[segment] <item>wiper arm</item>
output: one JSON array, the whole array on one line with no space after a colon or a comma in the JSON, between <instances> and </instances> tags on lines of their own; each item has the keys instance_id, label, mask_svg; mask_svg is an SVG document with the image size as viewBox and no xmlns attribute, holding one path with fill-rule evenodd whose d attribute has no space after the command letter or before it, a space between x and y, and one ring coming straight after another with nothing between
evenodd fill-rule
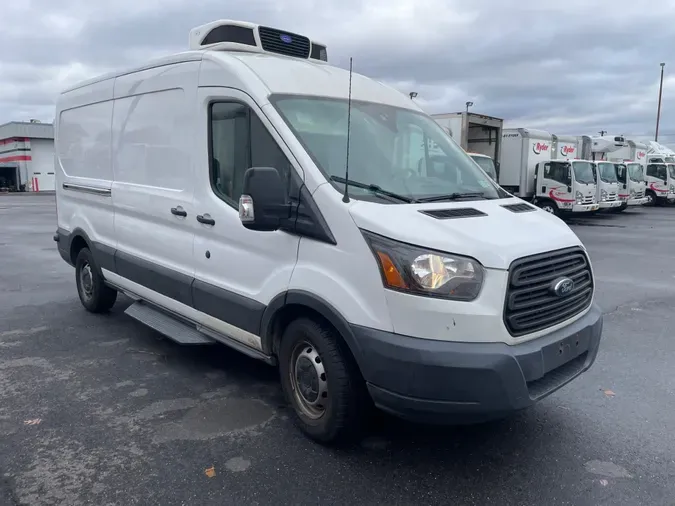
<instances>
[{"instance_id":1,"label":"wiper arm","mask_svg":"<svg viewBox=\"0 0 675 506\"><path fill-rule=\"evenodd\" d=\"M344 184L346 183L351 186L368 190L376 194L384 196L408 203L416 202L416 200L409 197L385 190L378 185L356 181L351 179L347 179L337 176L332 176L329 178L333 181Z\"/></svg>"},{"instance_id":2,"label":"wiper arm","mask_svg":"<svg viewBox=\"0 0 675 506\"><path fill-rule=\"evenodd\" d=\"M449 194L445 195L441 195L417 199L417 202L428 202L447 201L458 200L466 198L485 198L483 192L456 192Z\"/></svg>"}]
</instances>

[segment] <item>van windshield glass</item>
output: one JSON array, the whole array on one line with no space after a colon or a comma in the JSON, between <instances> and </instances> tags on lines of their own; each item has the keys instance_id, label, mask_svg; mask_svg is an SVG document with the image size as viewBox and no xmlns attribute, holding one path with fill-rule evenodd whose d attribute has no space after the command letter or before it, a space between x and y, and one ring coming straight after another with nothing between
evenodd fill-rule
<instances>
[{"instance_id":1,"label":"van windshield glass","mask_svg":"<svg viewBox=\"0 0 675 506\"><path fill-rule=\"evenodd\" d=\"M592 169L592 165L590 162L586 162L575 161L573 164L575 180L581 183L590 184L595 182L594 174Z\"/></svg>"},{"instance_id":2,"label":"van windshield glass","mask_svg":"<svg viewBox=\"0 0 675 506\"><path fill-rule=\"evenodd\" d=\"M668 164L669 171L670 177L671 178L675 179L675 164Z\"/></svg>"},{"instance_id":3,"label":"van windshield glass","mask_svg":"<svg viewBox=\"0 0 675 506\"><path fill-rule=\"evenodd\" d=\"M616 170L613 163L598 163L598 170L600 178L603 182L617 182Z\"/></svg>"},{"instance_id":4,"label":"van windshield glass","mask_svg":"<svg viewBox=\"0 0 675 506\"><path fill-rule=\"evenodd\" d=\"M492 178L496 181L496 172L494 164L492 159L487 157L470 155L473 160Z\"/></svg>"},{"instance_id":5,"label":"van windshield glass","mask_svg":"<svg viewBox=\"0 0 675 506\"><path fill-rule=\"evenodd\" d=\"M350 187L350 197L371 200L382 199L382 193L369 190L368 185L374 185L382 190L404 196L413 201L431 199L441 201L445 195L451 201L459 195L469 200L505 198L509 195L483 173L469 157L434 120L422 113L382 104L352 100L350 125L349 180L363 184L363 188ZM344 184L331 181L331 177L344 178L347 147L347 126L348 100L320 97L277 95L269 99L321 171L338 190L343 191Z\"/></svg>"},{"instance_id":6,"label":"van windshield glass","mask_svg":"<svg viewBox=\"0 0 675 506\"><path fill-rule=\"evenodd\" d=\"M628 175L631 180L635 182L640 182L644 181L644 172L641 164L637 163L632 163L627 165L628 171Z\"/></svg>"}]
</instances>

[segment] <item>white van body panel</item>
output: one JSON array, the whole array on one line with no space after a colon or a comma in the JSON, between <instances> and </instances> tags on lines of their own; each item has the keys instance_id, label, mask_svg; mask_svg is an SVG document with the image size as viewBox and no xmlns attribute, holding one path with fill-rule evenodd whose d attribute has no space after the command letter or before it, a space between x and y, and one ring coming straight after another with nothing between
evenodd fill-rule
<instances>
[{"instance_id":1,"label":"white van body panel","mask_svg":"<svg viewBox=\"0 0 675 506\"><path fill-rule=\"evenodd\" d=\"M59 108L55 122L55 164L56 194L58 205L57 222L59 227L69 231L84 229L91 239L103 245L114 247L116 242L114 226L112 201L110 197L113 177L110 144L110 126L113 110L113 81L101 81L85 87L81 87L62 94L59 99ZM68 189L75 187L88 188L87 192Z\"/></svg>"},{"instance_id":2,"label":"white van body panel","mask_svg":"<svg viewBox=\"0 0 675 506\"><path fill-rule=\"evenodd\" d=\"M330 184L326 183L318 188L312 196L319 207L338 244L332 245L304 238L300 242L298 261L288 288L313 293L340 310L345 319L352 324L388 331L393 331L392 323L380 272L376 259L360 232L348 210L359 206L362 202L354 200L347 204L342 201L342 197ZM390 209L398 206L380 206Z\"/></svg>"},{"instance_id":3,"label":"white van body panel","mask_svg":"<svg viewBox=\"0 0 675 506\"><path fill-rule=\"evenodd\" d=\"M195 130L197 117L195 108L199 62L186 62L149 69L119 77L115 80L114 93L115 100L112 127L112 144L114 180L112 198L115 209L116 247L119 251L173 270L186 276L192 276L194 272L192 247L194 234L194 183L196 168L193 152L197 138ZM188 213L187 218L171 214L171 209L180 207Z\"/></svg>"}]
</instances>

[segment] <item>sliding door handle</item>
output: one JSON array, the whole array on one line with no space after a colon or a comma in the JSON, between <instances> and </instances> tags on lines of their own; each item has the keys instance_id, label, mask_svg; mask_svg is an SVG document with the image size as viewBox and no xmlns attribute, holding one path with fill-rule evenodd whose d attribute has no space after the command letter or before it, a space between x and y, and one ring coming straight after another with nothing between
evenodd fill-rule
<instances>
[{"instance_id":1,"label":"sliding door handle","mask_svg":"<svg viewBox=\"0 0 675 506\"><path fill-rule=\"evenodd\" d=\"M171 208L171 213L176 216L185 217L187 216L187 212L180 206L176 207Z\"/></svg>"}]
</instances>

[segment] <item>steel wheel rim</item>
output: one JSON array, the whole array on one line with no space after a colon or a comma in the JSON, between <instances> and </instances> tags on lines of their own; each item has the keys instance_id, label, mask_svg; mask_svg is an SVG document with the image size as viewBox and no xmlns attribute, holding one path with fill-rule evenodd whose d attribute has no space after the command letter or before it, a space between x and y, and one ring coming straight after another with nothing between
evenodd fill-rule
<instances>
[{"instance_id":1,"label":"steel wheel rim","mask_svg":"<svg viewBox=\"0 0 675 506\"><path fill-rule=\"evenodd\" d=\"M550 205L544 205L543 207L542 205L542 210L551 214L554 214L554 210L552 206Z\"/></svg>"},{"instance_id":2,"label":"steel wheel rim","mask_svg":"<svg viewBox=\"0 0 675 506\"><path fill-rule=\"evenodd\" d=\"M303 341L295 346L291 355L289 376L295 401L303 415L313 420L317 420L325 414L328 397L328 386L326 374L323 362L315 347L307 341Z\"/></svg>"},{"instance_id":3,"label":"steel wheel rim","mask_svg":"<svg viewBox=\"0 0 675 506\"><path fill-rule=\"evenodd\" d=\"M93 296L94 289L93 276L92 270L90 264L87 262L83 264L83 265L80 271L79 279L83 297L87 300L90 300Z\"/></svg>"}]
</instances>

